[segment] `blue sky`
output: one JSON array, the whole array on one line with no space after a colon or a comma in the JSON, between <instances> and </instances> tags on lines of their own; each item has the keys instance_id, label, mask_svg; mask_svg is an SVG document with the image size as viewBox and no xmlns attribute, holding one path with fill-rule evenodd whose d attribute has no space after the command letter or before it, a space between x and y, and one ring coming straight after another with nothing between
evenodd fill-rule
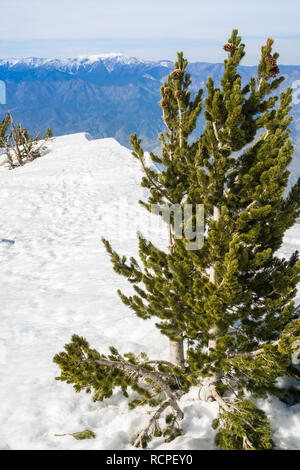
<instances>
[{"instance_id":1,"label":"blue sky","mask_svg":"<svg viewBox=\"0 0 300 470\"><path fill-rule=\"evenodd\" d=\"M268 36L275 38L276 48L280 53L280 62L286 64L300 64L300 0L147 0L1 0L0 13L2 22L0 30L0 58L29 56L52 57L59 57L116 52L147 59L174 59L177 50L182 49L190 61L221 62L224 57L222 47L233 27L238 28L247 47L247 55L243 64L255 64L259 55L260 47Z\"/></svg>"}]
</instances>

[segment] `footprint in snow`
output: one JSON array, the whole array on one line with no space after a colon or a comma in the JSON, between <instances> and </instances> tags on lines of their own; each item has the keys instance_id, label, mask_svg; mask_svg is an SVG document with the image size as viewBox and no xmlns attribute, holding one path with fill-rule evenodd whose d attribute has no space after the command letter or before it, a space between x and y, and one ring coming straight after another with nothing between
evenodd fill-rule
<instances>
[{"instance_id":1,"label":"footprint in snow","mask_svg":"<svg viewBox=\"0 0 300 470\"><path fill-rule=\"evenodd\" d=\"M15 244L15 241L14 240L6 239L0 239L0 243L4 243L8 245L10 245L10 246Z\"/></svg>"}]
</instances>

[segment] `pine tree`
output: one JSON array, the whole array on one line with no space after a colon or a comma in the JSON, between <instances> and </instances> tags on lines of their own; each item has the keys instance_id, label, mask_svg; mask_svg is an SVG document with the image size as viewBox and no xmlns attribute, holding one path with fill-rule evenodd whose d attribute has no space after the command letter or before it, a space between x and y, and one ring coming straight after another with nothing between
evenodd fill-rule
<instances>
[{"instance_id":1,"label":"pine tree","mask_svg":"<svg viewBox=\"0 0 300 470\"><path fill-rule=\"evenodd\" d=\"M45 134L44 139L47 140L53 137L53 133L51 129L51 128L48 127L46 130Z\"/></svg>"},{"instance_id":2,"label":"pine tree","mask_svg":"<svg viewBox=\"0 0 300 470\"><path fill-rule=\"evenodd\" d=\"M218 428L217 443L223 448L272 448L270 428L265 417L245 395L245 389L253 398L270 393L281 393L276 384L277 378L284 374L300 375L291 363L293 343L300 335L299 315L293 300L300 277L300 263L296 252L287 261L276 256L276 251L280 248L285 231L294 224L299 215L300 179L285 197L289 176L288 168L293 151L288 128L291 121L291 88L280 93L280 99L272 93L284 79L274 77L274 68L278 74L277 53L272 55L273 40L269 39L263 48L257 76L243 86L237 68L244 54L244 46L235 30L228 42L232 45L225 63L221 87L215 87L212 79L208 79L205 106L206 127L199 140L199 160L197 172L190 185L188 198L194 203L201 202L205 204L207 236L202 250L185 253L191 257L195 270L193 290L193 304L196 315L195 321L188 323L186 334L195 342L188 354L188 362L192 371L205 379L201 393L203 400L216 399L220 405L220 416L215 424ZM225 394L235 393L235 398L221 398Z\"/></svg>"},{"instance_id":3,"label":"pine tree","mask_svg":"<svg viewBox=\"0 0 300 470\"><path fill-rule=\"evenodd\" d=\"M1 120L0 123L0 148L3 148L4 146L4 141L8 131L10 123L10 117L8 113L7 113L6 117Z\"/></svg>"},{"instance_id":4,"label":"pine tree","mask_svg":"<svg viewBox=\"0 0 300 470\"><path fill-rule=\"evenodd\" d=\"M170 361L179 366L184 366L183 330L179 323L184 316L188 317L193 314L193 309L187 302L189 271L190 267L182 257L177 255L174 250L176 244L174 216L173 209L177 206L181 207L188 193L188 173L198 151L198 142L189 143L189 137L196 128L197 120L202 108L202 89L197 93L192 100L189 88L191 83L190 75L186 73L187 61L180 52L173 71L161 88L162 97L159 103L162 109L164 124L168 130L158 136L162 146L162 157L149 153L153 163L164 167L163 171L159 172L147 167L140 141L134 133L131 137L131 144L134 150L132 155L140 161L145 175L142 180L142 186L149 189L150 193L147 203L140 201L151 213L154 204L168 210L161 210L160 217L170 213L170 231L168 253L159 249L139 234L139 252L143 267L132 257L129 264L125 257L121 257L113 250L108 241L103 241L111 258L115 271L125 276L133 286L136 292L136 296L128 297L119 291L122 301L127 305L141 318L157 317L161 320L157 325L161 332L170 338Z\"/></svg>"},{"instance_id":5,"label":"pine tree","mask_svg":"<svg viewBox=\"0 0 300 470\"><path fill-rule=\"evenodd\" d=\"M40 157L41 155L41 151L46 149L45 143L39 144L40 136L39 132L35 137L29 134L28 130L22 127L21 123L15 124L12 116L10 112L8 112L6 117L0 124L0 147L5 147L6 160L2 163L8 163L9 169L13 169L18 166L22 166L26 163Z\"/></svg>"},{"instance_id":6,"label":"pine tree","mask_svg":"<svg viewBox=\"0 0 300 470\"><path fill-rule=\"evenodd\" d=\"M174 69L161 89L162 98L160 104L167 131L159 136L162 147L162 157L150 153L153 164L160 164L161 172L146 165L140 139L132 135L133 156L140 161L145 174L141 184L150 190L148 200L142 203L148 211L160 204L162 217L175 206L185 210L188 204L194 208L188 222L193 233L197 225L197 205L204 205L204 244L197 249L189 249L187 231L178 239L174 213L169 220L170 238L168 250L160 250L139 233L139 248L140 262L133 258L127 259L114 251L108 241L104 241L115 271L128 278L136 293L129 297L119 291L120 298L141 318L157 317L159 331L170 338L171 352L170 362L154 361L128 354L122 357L114 348L109 358L91 349L84 338L75 336L64 352L54 358L62 370L61 379L73 384L76 390L93 391L95 400L111 396L114 387L120 385L124 394L129 386L143 397L131 406L143 403L157 407L149 426L140 433L134 444L145 446L152 435L161 435L159 420L166 407L171 406L171 416L167 420L166 436L176 437L174 422L184 416L178 409L178 399L194 384L200 384L200 399L218 401L219 415L212 425L217 430L216 443L223 449L268 449L273 447L270 426L264 412L255 405L255 398L284 392L277 387L277 378L285 374L300 379L300 374L292 362L295 342L300 340L299 309L295 309L294 301L296 286L300 279L300 263L297 252L288 259L282 259L275 254L281 245L285 231L294 224L300 212L300 180L286 193L293 149L289 136L292 90L288 88L278 97L275 92L283 81L277 63L279 55L272 52L273 40L269 38L262 48L257 75L244 85L237 69L246 51L235 29L223 49L229 54L224 63L224 74L218 87L211 78L207 80L204 116L207 124L197 140L191 138L201 111L202 89L192 99L189 89L192 80L186 71L187 63L180 52ZM113 369L113 379L107 380L106 367ZM148 379L148 387L144 388L137 378Z\"/></svg>"},{"instance_id":7,"label":"pine tree","mask_svg":"<svg viewBox=\"0 0 300 470\"><path fill-rule=\"evenodd\" d=\"M257 425L259 440L249 437L250 426L246 424L253 421L253 411L258 415L260 411L248 407L244 392L245 388L254 397L278 392L275 379L286 373L296 373L291 363L292 345L300 333L300 324L293 300L300 277L300 263L296 252L286 261L275 255L281 245L285 231L294 224L299 214L300 179L285 197L289 176L288 166L291 161L293 149L289 136L289 131L292 90L288 88L280 94L280 99L272 93L284 79L274 77L274 69L278 74L277 53L272 55L273 40L269 39L263 47L257 77L250 80L249 84L243 85L237 68L244 54L244 47L235 30L228 42L233 45L224 64L224 73L219 89L209 78L205 103L206 128L199 140L199 161L197 176L191 184L188 198L195 202L200 201L205 204L207 236L202 250L189 252L197 273L193 288L193 303L197 320L186 331L188 336L196 338L194 350L189 351L188 363L193 371L207 377L202 392L203 399L216 398L220 404L220 426L217 439L222 448L267 448L272 445L267 424L260 418ZM238 397L233 404L230 399L227 404L220 395L233 389ZM232 431L236 420L240 421L239 434L232 439Z\"/></svg>"}]
</instances>

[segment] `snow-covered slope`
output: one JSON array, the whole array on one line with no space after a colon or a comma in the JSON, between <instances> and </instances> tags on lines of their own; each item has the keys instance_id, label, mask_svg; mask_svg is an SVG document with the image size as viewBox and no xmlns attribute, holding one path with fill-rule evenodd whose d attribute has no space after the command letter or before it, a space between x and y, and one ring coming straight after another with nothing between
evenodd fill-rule
<instances>
[{"instance_id":1,"label":"snow-covered slope","mask_svg":"<svg viewBox=\"0 0 300 470\"><path fill-rule=\"evenodd\" d=\"M144 196L139 184L141 174L138 164L130 155L130 151L112 139L92 140L85 133L56 138L48 144L48 152L44 157L13 171L0 167L0 276L1 280L0 299L0 449L130 449L130 437L148 420L144 409L128 411L127 402L118 391L111 400L93 404L89 395L75 393L71 386L54 380L59 371L52 361L53 355L59 351L75 332L88 338L91 345L106 353L110 344L116 345L120 351L145 351L155 358L167 358L167 340L161 337L153 322L139 320L121 302L116 293L117 288L129 291L128 283L114 272L101 242L101 236L106 236L121 253L137 254L135 229L140 229L162 247L167 244L167 233L153 222L149 231L150 218L136 202ZM182 402L185 414L183 425L185 434L166 446L159 438L151 443L155 448L196 449L214 448L213 440L214 434L210 424L216 413L216 403L205 404L193 400L198 394L194 389ZM300 448L300 404L289 408L276 399L262 404L271 419L276 443L281 448ZM54 434L71 433L91 428L98 435L95 440L77 441L71 437L54 437ZM289 254L299 243L300 225L289 232L283 252Z\"/></svg>"}]
</instances>

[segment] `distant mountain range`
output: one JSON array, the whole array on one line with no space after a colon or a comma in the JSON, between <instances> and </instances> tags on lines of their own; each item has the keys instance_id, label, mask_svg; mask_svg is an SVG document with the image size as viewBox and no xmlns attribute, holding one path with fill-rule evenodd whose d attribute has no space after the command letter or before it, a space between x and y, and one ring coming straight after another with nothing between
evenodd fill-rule
<instances>
[{"instance_id":1,"label":"distant mountain range","mask_svg":"<svg viewBox=\"0 0 300 470\"><path fill-rule=\"evenodd\" d=\"M37 58L15 59L0 59L0 80L6 81L7 105L0 105L0 118L10 109L16 121L21 121L32 133L40 131L42 135L49 126L55 135L62 135L79 132L89 132L93 138L113 137L123 145L128 146L130 134L136 132L143 140L145 148L149 150L157 147L157 133L163 129L161 118L161 109L158 103L160 96L160 86L174 66L171 61L144 61L118 54L93 55L67 59L47 59ZM189 71L192 76L192 91L204 86L208 76L212 76L217 84L222 76L223 64L217 64L196 62L189 64ZM300 174L300 91L299 94L299 103L293 105L293 114L292 135L296 150L297 161L293 163L293 174ZM288 66L280 65L281 72L286 78L283 87L300 85L300 66ZM242 78L247 79L256 72L256 67L241 66ZM199 126L204 123L201 117Z\"/></svg>"}]
</instances>

